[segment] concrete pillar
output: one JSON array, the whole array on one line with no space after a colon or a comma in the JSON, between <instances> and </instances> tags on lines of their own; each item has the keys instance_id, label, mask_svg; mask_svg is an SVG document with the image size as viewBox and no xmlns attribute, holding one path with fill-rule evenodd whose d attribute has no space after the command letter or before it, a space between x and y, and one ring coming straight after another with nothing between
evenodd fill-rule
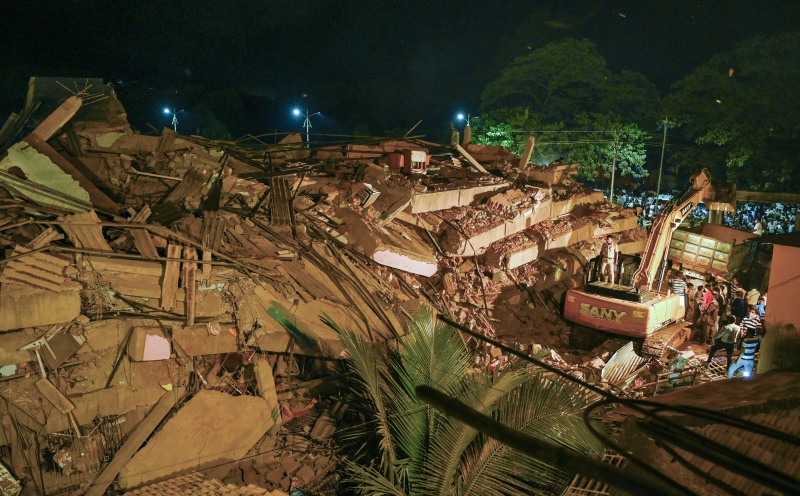
<instances>
[{"instance_id":1,"label":"concrete pillar","mask_svg":"<svg viewBox=\"0 0 800 496\"><path fill-rule=\"evenodd\" d=\"M722 225L723 217L723 212L720 210L709 210L709 215L708 222L712 224L718 225Z\"/></svg>"}]
</instances>

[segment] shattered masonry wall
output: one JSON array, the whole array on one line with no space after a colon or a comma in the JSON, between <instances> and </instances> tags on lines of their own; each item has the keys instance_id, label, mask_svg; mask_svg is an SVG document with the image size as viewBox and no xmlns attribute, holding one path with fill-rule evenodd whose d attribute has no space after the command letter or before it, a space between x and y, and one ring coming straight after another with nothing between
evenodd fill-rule
<instances>
[{"instance_id":1,"label":"shattered masonry wall","mask_svg":"<svg viewBox=\"0 0 800 496\"><path fill-rule=\"evenodd\" d=\"M610 221L610 225L598 226L592 223L586 224L564 233L545 240L540 244L525 247L518 251L508 254L508 268L515 268L535 260L539 257L540 252L567 247L579 242L607 234L622 232L637 227L637 217L618 217ZM492 253L491 260L498 260L497 253ZM487 251L487 262L490 258Z\"/></svg>"},{"instance_id":2,"label":"shattered masonry wall","mask_svg":"<svg viewBox=\"0 0 800 496\"><path fill-rule=\"evenodd\" d=\"M500 182L500 183L470 188L431 192L415 194L412 198L410 213L414 214L440 210L468 205L478 200L481 195L498 191L509 187L509 182Z\"/></svg>"},{"instance_id":3,"label":"shattered masonry wall","mask_svg":"<svg viewBox=\"0 0 800 496\"><path fill-rule=\"evenodd\" d=\"M553 249L563 248L575 243L593 237L594 225L587 224L549 239L545 239L542 244L542 252ZM508 255L508 268L515 268L533 261L539 257L539 245L536 245Z\"/></svg>"},{"instance_id":4,"label":"shattered masonry wall","mask_svg":"<svg viewBox=\"0 0 800 496\"><path fill-rule=\"evenodd\" d=\"M508 220L487 230L465 239L460 233L451 228L445 229L443 243L446 250L453 255L461 256L480 255L484 254L487 247L496 241L508 237L543 221L569 213L578 205L593 204L603 201L602 191L591 191L586 194L578 195L559 201L553 201L548 198L539 203L532 211L530 209L519 212L512 220Z\"/></svg>"},{"instance_id":5,"label":"shattered masonry wall","mask_svg":"<svg viewBox=\"0 0 800 496\"><path fill-rule=\"evenodd\" d=\"M559 183L568 177L577 173L579 164L557 164L559 165L541 166L530 166L525 170L519 173L531 180L545 183L551 185Z\"/></svg>"}]
</instances>

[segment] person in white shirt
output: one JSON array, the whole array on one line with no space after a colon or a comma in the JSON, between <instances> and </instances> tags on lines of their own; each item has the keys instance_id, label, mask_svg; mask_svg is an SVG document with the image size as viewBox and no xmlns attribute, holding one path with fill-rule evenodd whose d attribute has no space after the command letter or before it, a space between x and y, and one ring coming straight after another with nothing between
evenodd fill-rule
<instances>
[{"instance_id":1,"label":"person in white shirt","mask_svg":"<svg viewBox=\"0 0 800 496\"><path fill-rule=\"evenodd\" d=\"M754 228L753 233L757 236L762 236L763 234L763 226L760 219L756 219L755 227Z\"/></svg>"},{"instance_id":2,"label":"person in white shirt","mask_svg":"<svg viewBox=\"0 0 800 496\"><path fill-rule=\"evenodd\" d=\"M613 284L615 281L615 273L618 262L619 254L619 250L617 245L610 235L606 237L601 248L601 257L600 274L603 279Z\"/></svg>"}]
</instances>

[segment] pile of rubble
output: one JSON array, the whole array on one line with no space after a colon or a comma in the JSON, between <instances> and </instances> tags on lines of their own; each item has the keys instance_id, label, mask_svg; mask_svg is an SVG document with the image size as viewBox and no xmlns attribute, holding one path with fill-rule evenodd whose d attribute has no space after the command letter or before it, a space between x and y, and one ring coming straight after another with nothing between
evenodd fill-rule
<instances>
[{"instance_id":1,"label":"pile of rubble","mask_svg":"<svg viewBox=\"0 0 800 496\"><path fill-rule=\"evenodd\" d=\"M102 495L109 487L135 494L180 480L188 487L218 486L267 491L325 493L338 482L336 431L363 418L348 408L339 336L320 319L322 315L378 344L402 334L405 321L424 303L464 324L533 353L548 347L553 362L596 377L603 365L584 353L567 353L569 326L560 318L558 301L563 292L582 283L586 261L597 255L600 236L618 232L633 254L644 237L632 212L609 205L598 191L589 190L572 180L575 164L529 166L502 149L472 145L447 154L430 154L433 144L414 139L394 140L367 139L345 145L308 148L297 134L271 145L253 137L235 142L215 142L166 130L152 137L132 131L111 87L89 79L75 96L76 81L32 78L26 111L12 118L0 133L5 150L0 161L0 240L6 252L0 263L0 391L6 464L24 485L51 494L71 492ZM502 354L473 342L479 366L496 366ZM608 346L592 352L607 358L613 350Z\"/></svg>"}]
</instances>

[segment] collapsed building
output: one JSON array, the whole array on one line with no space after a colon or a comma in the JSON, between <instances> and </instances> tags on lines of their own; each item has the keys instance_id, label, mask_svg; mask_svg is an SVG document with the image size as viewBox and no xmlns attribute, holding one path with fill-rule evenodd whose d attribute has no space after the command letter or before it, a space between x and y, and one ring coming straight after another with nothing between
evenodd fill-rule
<instances>
[{"instance_id":1,"label":"collapsed building","mask_svg":"<svg viewBox=\"0 0 800 496\"><path fill-rule=\"evenodd\" d=\"M0 262L0 393L4 423L0 443L11 482L49 494L143 494L160 484L183 484L188 488L222 487L245 494L283 494L300 487L311 493L323 493L338 482L335 430L349 415L341 363L344 351L335 331L322 321L323 316L377 343L392 342L420 305L427 305L467 326L523 350L551 349L551 360L593 378L623 341L590 352L569 353L569 326L559 317L558 302L565 290L582 284L586 263L597 255L602 237L617 235L622 253L641 253L646 236L634 212L609 204L600 193L574 181L577 164L532 165L498 147L445 147L415 139L360 139L344 145L309 146L295 133L272 145L254 136L234 142L211 141L165 129L154 137L133 131L112 88L99 81L32 78L25 111L12 117L0 133L5 152L0 160L0 236L6 255ZM473 342L479 362L488 365L500 360L501 350ZM643 363L625 364L628 383Z\"/></svg>"}]
</instances>

